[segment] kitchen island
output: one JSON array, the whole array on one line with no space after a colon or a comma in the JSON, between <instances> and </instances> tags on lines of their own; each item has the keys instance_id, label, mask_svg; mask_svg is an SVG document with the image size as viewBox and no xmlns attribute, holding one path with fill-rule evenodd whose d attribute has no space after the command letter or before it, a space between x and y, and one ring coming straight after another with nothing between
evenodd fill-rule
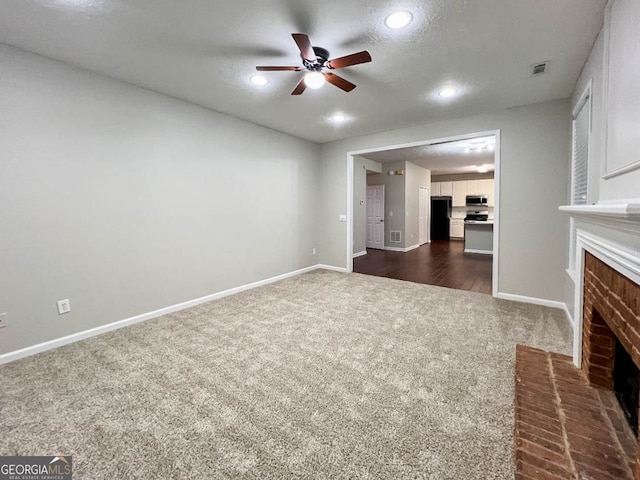
<instances>
[{"instance_id":1,"label":"kitchen island","mask_svg":"<svg viewBox=\"0 0 640 480\"><path fill-rule=\"evenodd\" d=\"M464 226L464 239L465 243L464 248L464 253L493 254L493 220L484 221L466 220Z\"/></svg>"}]
</instances>

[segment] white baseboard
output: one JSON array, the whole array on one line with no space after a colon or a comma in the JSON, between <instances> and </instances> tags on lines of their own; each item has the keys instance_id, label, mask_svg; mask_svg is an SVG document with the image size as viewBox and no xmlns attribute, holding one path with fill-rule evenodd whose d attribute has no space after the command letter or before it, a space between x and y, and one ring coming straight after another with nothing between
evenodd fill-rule
<instances>
[{"instance_id":1,"label":"white baseboard","mask_svg":"<svg viewBox=\"0 0 640 480\"><path fill-rule=\"evenodd\" d=\"M420 246L421 245L417 244L406 248L400 247L396 247L384 246L383 249L387 251L389 251L400 252L405 253L414 249L416 249L420 247Z\"/></svg>"},{"instance_id":2,"label":"white baseboard","mask_svg":"<svg viewBox=\"0 0 640 480\"><path fill-rule=\"evenodd\" d=\"M470 249L464 249L464 253L486 254L488 254L492 255L493 253L493 251L484 250Z\"/></svg>"},{"instance_id":3,"label":"white baseboard","mask_svg":"<svg viewBox=\"0 0 640 480\"><path fill-rule=\"evenodd\" d=\"M576 330L575 329L574 321L566 303L563 303L563 309L568 322L571 327L572 331Z\"/></svg>"},{"instance_id":4,"label":"white baseboard","mask_svg":"<svg viewBox=\"0 0 640 480\"><path fill-rule=\"evenodd\" d=\"M248 284L226 290L142 314L59 338L0 355L0 365L85 339L168 314L238 293L282 280L288 278L319 269L335 270L341 272L347 272L346 268L333 267L319 264Z\"/></svg>"},{"instance_id":5,"label":"white baseboard","mask_svg":"<svg viewBox=\"0 0 640 480\"><path fill-rule=\"evenodd\" d=\"M362 256L367 255L367 250L356 253L353 254L353 258L356 258Z\"/></svg>"},{"instance_id":6,"label":"white baseboard","mask_svg":"<svg viewBox=\"0 0 640 480\"><path fill-rule=\"evenodd\" d=\"M563 302L555 301L533 297L524 296L499 292L496 298L523 303L527 303L554 308L562 310L564 312L568 322L573 330L574 325L573 320L569 312L567 305Z\"/></svg>"},{"instance_id":7,"label":"white baseboard","mask_svg":"<svg viewBox=\"0 0 640 480\"><path fill-rule=\"evenodd\" d=\"M322 269L343 273L348 273L348 269L344 267L338 267L329 265L321 264L317 264L314 269Z\"/></svg>"}]
</instances>

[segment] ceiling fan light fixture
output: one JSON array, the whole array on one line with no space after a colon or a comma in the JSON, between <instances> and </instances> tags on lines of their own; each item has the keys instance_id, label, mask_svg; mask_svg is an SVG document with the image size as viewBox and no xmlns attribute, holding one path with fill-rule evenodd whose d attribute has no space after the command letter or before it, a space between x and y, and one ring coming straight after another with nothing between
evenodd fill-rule
<instances>
[{"instance_id":1,"label":"ceiling fan light fixture","mask_svg":"<svg viewBox=\"0 0 640 480\"><path fill-rule=\"evenodd\" d=\"M408 11L397 11L387 16L385 20L385 24L388 28L393 29L400 29L405 27L411 23L413 19L413 15Z\"/></svg>"},{"instance_id":2,"label":"ceiling fan light fixture","mask_svg":"<svg viewBox=\"0 0 640 480\"><path fill-rule=\"evenodd\" d=\"M304 77L304 79L306 86L312 89L318 89L322 87L326 82L325 75L320 72L316 71L308 72Z\"/></svg>"},{"instance_id":3,"label":"ceiling fan light fixture","mask_svg":"<svg viewBox=\"0 0 640 480\"><path fill-rule=\"evenodd\" d=\"M258 86L263 86L267 84L269 80L265 77L261 75L254 75L250 77L251 84L252 83Z\"/></svg>"}]
</instances>

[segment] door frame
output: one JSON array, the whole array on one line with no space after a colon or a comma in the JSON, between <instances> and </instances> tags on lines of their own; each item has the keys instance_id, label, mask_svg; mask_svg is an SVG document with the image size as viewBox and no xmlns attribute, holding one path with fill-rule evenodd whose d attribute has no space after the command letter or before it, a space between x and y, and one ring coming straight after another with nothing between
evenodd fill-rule
<instances>
[{"instance_id":1,"label":"door frame","mask_svg":"<svg viewBox=\"0 0 640 480\"><path fill-rule=\"evenodd\" d=\"M430 190L430 186L420 185L418 187L418 198L420 198L420 189L426 189L427 193L427 203L426 207L427 211L426 214L427 218L426 233L426 239L424 243L420 243L420 237L418 242L420 246L426 244L431 243L430 231L431 221L431 213ZM420 210L420 206L419 204L418 213Z\"/></svg>"},{"instance_id":2,"label":"door frame","mask_svg":"<svg viewBox=\"0 0 640 480\"><path fill-rule=\"evenodd\" d=\"M385 250L385 229L386 225L384 225L385 221L385 187L384 183L377 185L365 185L365 196L367 204L367 209L369 204L368 193L368 188L371 186L378 186L382 187L382 224L383 222L382 229L382 246L381 250ZM367 245L366 235L365 236L365 250L369 248L374 248ZM367 225L365 221L365 230ZM366 234L366 229L364 233Z\"/></svg>"},{"instance_id":3,"label":"door frame","mask_svg":"<svg viewBox=\"0 0 640 480\"><path fill-rule=\"evenodd\" d=\"M381 152L405 148L430 145L440 143L468 140L473 138L494 135L496 140L494 154L494 217L493 244L494 248L492 270L492 296L497 298L499 290L499 261L500 189L500 164L501 152L500 129L496 129L446 137L431 139L415 142L377 147L352 151L347 152L347 189L347 213L345 263L347 272L353 272L353 208L354 186L354 156L377 152Z\"/></svg>"}]
</instances>

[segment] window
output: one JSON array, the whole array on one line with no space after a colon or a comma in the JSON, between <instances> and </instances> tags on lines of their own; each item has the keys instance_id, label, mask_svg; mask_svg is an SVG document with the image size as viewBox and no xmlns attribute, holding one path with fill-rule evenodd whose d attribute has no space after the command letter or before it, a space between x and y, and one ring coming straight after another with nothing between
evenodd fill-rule
<instances>
[{"instance_id":1,"label":"window","mask_svg":"<svg viewBox=\"0 0 640 480\"><path fill-rule=\"evenodd\" d=\"M588 194L588 166L591 123L591 81L580 98L573 112L572 145L571 190L571 204L576 205L583 205L587 204ZM568 273L575 279L577 231L573 217L570 221L570 240L569 263Z\"/></svg>"},{"instance_id":2,"label":"window","mask_svg":"<svg viewBox=\"0 0 640 480\"><path fill-rule=\"evenodd\" d=\"M591 98L590 86L588 86L577 105L573 117L573 151L571 179L571 204L576 205L582 205L587 203L588 167L590 122Z\"/></svg>"}]
</instances>

